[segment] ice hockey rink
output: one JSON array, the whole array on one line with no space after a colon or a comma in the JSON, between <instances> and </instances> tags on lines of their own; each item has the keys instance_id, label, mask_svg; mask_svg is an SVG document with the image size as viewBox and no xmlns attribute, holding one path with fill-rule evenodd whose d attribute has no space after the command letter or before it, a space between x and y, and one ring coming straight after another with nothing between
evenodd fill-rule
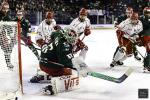
<instances>
[{"instance_id":1,"label":"ice hockey rink","mask_svg":"<svg viewBox=\"0 0 150 100\"><path fill-rule=\"evenodd\" d=\"M109 66L112 60L113 54L115 52L117 45L118 45L116 36L115 31L114 29L95 29L97 30L92 30L92 34L88 36L84 39L85 44L87 44L89 48L86 59L85 61L90 68L95 71L104 74L112 76L117 78L121 76L129 67L132 67L134 70L132 74L123 82L118 84L119 83L114 83L100 79L90 76L83 78L80 79L80 85L79 89L72 91L61 93L58 94L54 96L51 96L43 95L39 92L41 88L47 85L48 84L37 84L29 83L29 80L32 76L36 74L36 68L38 65L38 61L37 59L32 52L27 47L23 46L22 47L22 55L23 77L23 85L24 91L23 100L140 100L138 97L138 89L150 89L150 73L143 73L142 61L140 62L136 61L133 56L129 58L125 61L123 66L117 66L113 68L110 68ZM145 53L145 48L143 47L138 47L138 49L144 57ZM33 34L32 36L33 42L35 34ZM147 100L150 99L149 97Z\"/></svg>"}]
</instances>

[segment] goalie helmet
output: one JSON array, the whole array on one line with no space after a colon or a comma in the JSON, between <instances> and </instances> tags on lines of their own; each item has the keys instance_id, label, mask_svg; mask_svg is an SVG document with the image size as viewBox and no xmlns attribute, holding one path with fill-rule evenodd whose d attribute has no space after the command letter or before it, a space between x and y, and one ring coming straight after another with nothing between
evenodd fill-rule
<instances>
[{"instance_id":1,"label":"goalie helmet","mask_svg":"<svg viewBox=\"0 0 150 100\"><path fill-rule=\"evenodd\" d=\"M82 8L81 9L79 12L79 17L83 22L87 17L88 12L87 9L83 8Z\"/></svg>"},{"instance_id":2,"label":"goalie helmet","mask_svg":"<svg viewBox=\"0 0 150 100\"><path fill-rule=\"evenodd\" d=\"M46 22L49 26L53 18L54 13L53 12L53 11L48 10L50 11L46 12Z\"/></svg>"},{"instance_id":3,"label":"goalie helmet","mask_svg":"<svg viewBox=\"0 0 150 100\"><path fill-rule=\"evenodd\" d=\"M150 17L150 7L145 7L143 10L144 17L145 16Z\"/></svg>"},{"instance_id":4,"label":"goalie helmet","mask_svg":"<svg viewBox=\"0 0 150 100\"><path fill-rule=\"evenodd\" d=\"M126 9L126 14L128 18L132 15L133 11L133 8L129 7Z\"/></svg>"},{"instance_id":5,"label":"goalie helmet","mask_svg":"<svg viewBox=\"0 0 150 100\"><path fill-rule=\"evenodd\" d=\"M20 19L22 19L24 15L24 11L22 10L18 10L17 13L17 17Z\"/></svg>"},{"instance_id":6,"label":"goalie helmet","mask_svg":"<svg viewBox=\"0 0 150 100\"><path fill-rule=\"evenodd\" d=\"M138 17L139 17L137 12L134 12L130 17L131 23L133 24L137 24L138 22Z\"/></svg>"},{"instance_id":7,"label":"goalie helmet","mask_svg":"<svg viewBox=\"0 0 150 100\"><path fill-rule=\"evenodd\" d=\"M72 44L73 46L76 42L78 37L76 32L73 30L69 28L65 28L64 31L64 36L68 43Z\"/></svg>"}]
</instances>

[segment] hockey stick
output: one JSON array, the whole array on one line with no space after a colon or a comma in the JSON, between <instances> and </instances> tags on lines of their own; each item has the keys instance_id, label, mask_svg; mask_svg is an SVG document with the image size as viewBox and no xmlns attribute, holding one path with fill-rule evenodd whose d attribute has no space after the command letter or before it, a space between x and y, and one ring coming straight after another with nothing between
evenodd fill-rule
<instances>
[{"instance_id":1,"label":"hockey stick","mask_svg":"<svg viewBox=\"0 0 150 100\"><path fill-rule=\"evenodd\" d=\"M130 67L121 77L117 78L110 76L99 73L95 72L92 71L88 73L88 75L98 78L102 79L116 83L121 83L126 80L126 79L133 71L132 67L131 69Z\"/></svg>"},{"instance_id":2,"label":"hockey stick","mask_svg":"<svg viewBox=\"0 0 150 100\"><path fill-rule=\"evenodd\" d=\"M81 40L82 42L84 40L85 36L85 34Z\"/></svg>"},{"instance_id":3,"label":"hockey stick","mask_svg":"<svg viewBox=\"0 0 150 100\"><path fill-rule=\"evenodd\" d=\"M133 39L129 38L130 41L135 45L136 45L135 41ZM140 54L143 59L145 58L136 48L136 51Z\"/></svg>"},{"instance_id":4,"label":"hockey stick","mask_svg":"<svg viewBox=\"0 0 150 100\"><path fill-rule=\"evenodd\" d=\"M99 73L92 71L88 72L88 74L86 74L97 78L98 78L106 80L112 82L117 83L121 83L126 80L126 79L133 71L132 67L131 69L130 67L121 77L117 78L110 76ZM64 68L66 68L66 65L65 67L63 64L61 64L56 62L50 61L47 62L55 64ZM70 68L74 70L77 70L74 68ZM68 68L69 68L71 67L67 67Z\"/></svg>"},{"instance_id":5,"label":"hockey stick","mask_svg":"<svg viewBox=\"0 0 150 100\"><path fill-rule=\"evenodd\" d=\"M26 46L28 46L26 44L22 43L20 44ZM38 48L34 47L36 48L35 49L40 50L42 49Z\"/></svg>"}]
</instances>

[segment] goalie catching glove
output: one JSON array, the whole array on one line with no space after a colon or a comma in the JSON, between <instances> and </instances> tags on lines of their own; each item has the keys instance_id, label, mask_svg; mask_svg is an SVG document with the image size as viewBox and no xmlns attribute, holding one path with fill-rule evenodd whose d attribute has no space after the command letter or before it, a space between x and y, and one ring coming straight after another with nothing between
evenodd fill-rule
<instances>
[{"instance_id":1,"label":"goalie catching glove","mask_svg":"<svg viewBox=\"0 0 150 100\"><path fill-rule=\"evenodd\" d=\"M57 25L55 27L54 25L54 30L58 30L62 29L61 26Z\"/></svg>"},{"instance_id":2,"label":"goalie catching glove","mask_svg":"<svg viewBox=\"0 0 150 100\"><path fill-rule=\"evenodd\" d=\"M89 71L90 71L88 67L85 62L84 62L82 57L76 57L72 59L73 66L77 71L79 76L86 77L87 77Z\"/></svg>"}]
</instances>

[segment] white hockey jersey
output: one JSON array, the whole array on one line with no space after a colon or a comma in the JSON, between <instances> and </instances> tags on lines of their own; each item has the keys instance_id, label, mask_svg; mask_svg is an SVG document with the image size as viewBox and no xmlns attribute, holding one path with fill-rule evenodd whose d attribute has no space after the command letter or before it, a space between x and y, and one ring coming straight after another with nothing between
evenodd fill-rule
<instances>
[{"instance_id":1,"label":"white hockey jersey","mask_svg":"<svg viewBox=\"0 0 150 100\"><path fill-rule=\"evenodd\" d=\"M83 33L86 27L87 27L91 28L91 24L89 19L88 18L84 19L86 20L82 22L78 19L80 18L76 18L71 22L72 23L68 26L75 31L76 31L79 36Z\"/></svg>"},{"instance_id":2,"label":"white hockey jersey","mask_svg":"<svg viewBox=\"0 0 150 100\"><path fill-rule=\"evenodd\" d=\"M131 21L129 17L128 19L127 19L119 24L119 29L124 32L125 32L124 37L128 38L134 34L138 34L143 30L143 26L141 21L139 20L138 19L138 24L135 25L131 23Z\"/></svg>"},{"instance_id":3,"label":"white hockey jersey","mask_svg":"<svg viewBox=\"0 0 150 100\"><path fill-rule=\"evenodd\" d=\"M37 32L37 34L35 38L36 41L40 39L42 39L47 43L49 43L50 39L50 36L51 34L54 30L54 26L56 26L56 22L53 18L52 21L50 25L46 24L45 20L42 21L38 27Z\"/></svg>"}]
</instances>

